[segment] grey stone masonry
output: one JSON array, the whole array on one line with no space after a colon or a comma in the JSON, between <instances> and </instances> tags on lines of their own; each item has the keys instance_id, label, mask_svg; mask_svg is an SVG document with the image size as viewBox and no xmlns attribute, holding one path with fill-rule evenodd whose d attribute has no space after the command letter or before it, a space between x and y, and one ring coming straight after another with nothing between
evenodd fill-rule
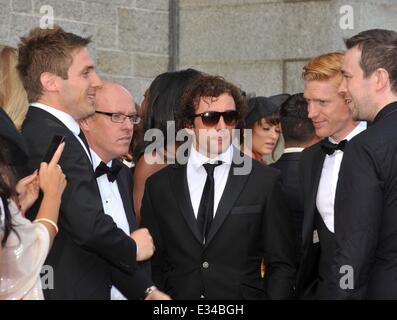
<instances>
[{"instance_id":1,"label":"grey stone masonry","mask_svg":"<svg viewBox=\"0 0 397 320\"><path fill-rule=\"evenodd\" d=\"M66 30L84 36L92 36L93 43L89 47L97 66L99 73L103 79L119 82L128 88L134 96L137 102L141 102L145 90L157 74L167 71L169 58L168 41L169 32L168 28L169 0L27 0L0 0L0 44L16 46L20 37L28 33L30 29L40 26L40 22L49 15L48 6L54 12L54 24L58 24Z\"/></svg>"},{"instance_id":2,"label":"grey stone masonry","mask_svg":"<svg viewBox=\"0 0 397 320\"><path fill-rule=\"evenodd\" d=\"M178 45L177 69L192 67L211 73L222 75L239 86L248 93L259 95L269 95L284 92L292 93L303 90L301 77L302 67L311 57L327 52L344 49L343 39L368 28L384 28L397 30L397 0L178 0L179 20L177 41ZM144 92L155 76L167 70L169 63L170 32L169 27L169 0L0 0L0 44L16 45L20 37L34 27L39 26L49 7L53 10L55 22L67 30L85 36L93 36L93 41L90 50L97 64L100 75L105 79L119 82L126 86L140 103Z\"/></svg>"}]
</instances>

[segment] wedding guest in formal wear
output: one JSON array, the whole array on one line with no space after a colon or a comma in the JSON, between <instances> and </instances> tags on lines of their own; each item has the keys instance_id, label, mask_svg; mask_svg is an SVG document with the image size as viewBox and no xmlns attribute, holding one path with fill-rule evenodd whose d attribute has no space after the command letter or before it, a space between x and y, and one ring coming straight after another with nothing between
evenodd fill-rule
<instances>
[{"instance_id":1,"label":"wedding guest in formal wear","mask_svg":"<svg viewBox=\"0 0 397 320\"><path fill-rule=\"evenodd\" d=\"M57 223L62 194L66 185L66 179L58 163L64 148L64 143L60 145L49 163L41 163L38 171L15 183L15 177L12 166L24 164L28 158L26 144L9 117L0 109L0 242L0 300L5 299L21 300L19 299L38 300L44 298L41 283L40 274L46 257L58 231ZM24 217L25 211L36 201L40 189L44 195L34 223Z\"/></svg>"},{"instance_id":2,"label":"wedding guest in formal wear","mask_svg":"<svg viewBox=\"0 0 397 320\"><path fill-rule=\"evenodd\" d=\"M188 69L172 72L168 72L158 75L151 84L146 92L141 107L143 116L142 133L141 140L137 142L136 150L134 152L134 160L136 163L134 170L134 210L139 224L140 216L141 205L146 179L153 174L171 163L175 163L175 153L180 142L176 141L175 118L179 108L180 99L188 83L200 75L199 71L192 69ZM145 133L149 134L150 130L155 130L163 136L163 140L160 139L153 141L150 136L143 140ZM167 126L174 127L174 133L168 131Z\"/></svg>"},{"instance_id":3,"label":"wedding guest in formal wear","mask_svg":"<svg viewBox=\"0 0 397 320\"><path fill-rule=\"evenodd\" d=\"M201 75L188 85L181 100L177 129L185 129L192 137L188 158L178 157L178 164L170 165L151 176L147 181L142 206L142 224L148 228L153 236L156 248L152 261L153 280L161 289L175 299L286 299L292 297L295 278L295 252L292 223L282 194L278 170L263 165L242 153L231 145L233 130L244 117L245 101L237 87L220 77ZM266 273L262 278L260 266L263 258L266 265Z\"/></svg>"},{"instance_id":4,"label":"wedding guest in formal wear","mask_svg":"<svg viewBox=\"0 0 397 320\"><path fill-rule=\"evenodd\" d=\"M342 67L343 79L340 90L353 114L353 119L373 122L370 127L350 142L342 162L336 194L335 213L336 254L331 278L333 298L352 299L397 299L397 259L395 252L397 241L396 231L397 226L396 207L397 184L397 32L389 30L374 29L362 32L344 41L347 48Z\"/></svg>"},{"instance_id":5,"label":"wedding guest in formal wear","mask_svg":"<svg viewBox=\"0 0 397 320\"><path fill-rule=\"evenodd\" d=\"M245 123L244 128L251 129L249 136L245 130L244 135L244 144L243 151L248 155L265 164L266 162L263 156L270 156L274 161L274 152L278 145L281 131L280 126L280 120L279 109L281 104L288 98L289 94L281 94L276 96L264 97L253 97L248 100L248 112L245 118Z\"/></svg>"},{"instance_id":6,"label":"wedding guest in formal wear","mask_svg":"<svg viewBox=\"0 0 397 320\"><path fill-rule=\"evenodd\" d=\"M281 156L275 163L269 165L281 171L282 183L283 190L286 196L287 203L294 223L296 239L297 253L297 264L300 260L302 236L303 210L304 212L302 185L300 180L299 167L299 163L301 156L303 150L312 145L318 141L312 122L308 117L307 102L302 93L297 93L289 97L280 107L280 122L281 130L284 141L285 147Z\"/></svg>"},{"instance_id":7,"label":"wedding guest in formal wear","mask_svg":"<svg viewBox=\"0 0 397 320\"><path fill-rule=\"evenodd\" d=\"M104 212L111 217L119 229L123 230L126 235L142 233L146 233L146 229L138 229L133 209L132 192L132 171L120 160L128 151L133 135L134 125L138 124L141 118L138 116L133 98L129 92L123 86L113 83L105 82L101 89L97 91L95 99L95 114L85 119L80 121L80 126L89 144L93 167L100 192ZM123 300L127 295L130 299L134 297L135 286L150 277L150 269L143 266L132 277L124 275L114 267L112 271L113 285L111 291L111 300ZM151 285L145 299L164 299L169 298Z\"/></svg>"},{"instance_id":8,"label":"wedding guest in formal wear","mask_svg":"<svg viewBox=\"0 0 397 320\"><path fill-rule=\"evenodd\" d=\"M331 265L335 252L334 215L334 201L339 169L347 142L366 128L366 124L355 121L344 97L339 93L338 89L343 79L342 72L343 53L333 52L318 56L310 60L303 69L304 93L308 106L308 116L312 121L316 134L322 140L302 152L301 163L302 184L304 197L304 212L302 236L302 254L297 283L297 296L301 298L318 299L326 299L330 296L327 281L331 272Z\"/></svg>"},{"instance_id":9,"label":"wedding guest in formal wear","mask_svg":"<svg viewBox=\"0 0 397 320\"><path fill-rule=\"evenodd\" d=\"M52 29L33 28L26 36L22 37L19 46L18 70L27 93L30 104L27 115L22 127L22 132L27 142L30 154L28 167L31 171L37 168L47 149L54 135L65 136L66 146L60 164L68 179L68 183L62 198L59 223L59 234L46 261L54 269L54 281L56 285L52 290L43 290L47 299L109 299L112 285L114 268L127 278L132 277L140 270L138 262L149 259L154 251L152 239L148 231L128 235L115 224L111 216L105 213L92 165L92 159L86 139L77 122L95 113L94 103L97 90L101 89L102 83L96 72L95 65L91 58L87 48L90 40L64 30L57 25ZM140 279L131 290L131 298L144 297L148 290L153 284L150 279ZM35 216L38 209L34 206L28 216Z\"/></svg>"}]
</instances>

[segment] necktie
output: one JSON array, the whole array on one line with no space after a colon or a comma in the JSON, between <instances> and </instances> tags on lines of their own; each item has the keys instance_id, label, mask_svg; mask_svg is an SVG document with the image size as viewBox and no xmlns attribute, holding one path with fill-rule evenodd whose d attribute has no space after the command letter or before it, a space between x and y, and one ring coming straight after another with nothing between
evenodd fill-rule
<instances>
[{"instance_id":1,"label":"necktie","mask_svg":"<svg viewBox=\"0 0 397 320\"><path fill-rule=\"evenodd\" d=\"M117 176L120 171L122 167L121 161L117 160L113 160L112 163L112 167L109 167L103 162L100 163L95 170L95 177L97 178L103 175L103 174L107 174L108 179L110 182L114 182L116 180Z\"/></svg>"},{"instance_id":2,"label":"necktie","mask_svg":"<svg viewBox=\"0 0 397 320\"><path fill-rule=\"evenodd\" d=\"M214 177L213 175L215 167L216 167L222 164L222 162L218 162L213 164L207 163L203 165L207 173L207 177L201 199L198 212L197 219L200 229L202 236L203 243L205 243L213 218L214 204L214 194L215 196L214 187Z\"/></svg>"},{"instance_id":3,"label":"necktie","mask_svg":"<svg viewBox=\"0 0 397 320\"><path fill-rule=\"evenodd\" d=\"M320 143L320 146L321 148L326 154L331 155L337 150L344 150L347 143L347 140L343 140L337 144L335 144L331 142L327 139L323 139Z\"/></svg>"}]
</instances>

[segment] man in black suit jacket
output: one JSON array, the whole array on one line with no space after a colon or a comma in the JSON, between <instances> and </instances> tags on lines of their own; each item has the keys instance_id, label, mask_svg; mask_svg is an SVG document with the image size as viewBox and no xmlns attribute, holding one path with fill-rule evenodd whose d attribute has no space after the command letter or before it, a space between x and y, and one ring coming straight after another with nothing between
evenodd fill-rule
<instances>
[{"instance_id":1,"label":"man in black suit jacket","mask_svg":"<svg viewBox=\"0 0 397 320\"><path fill-rule=\"evenodd\" d=\"M91 156L84 136L81 132L77 121L94 113L94 100L97 89L102 85L86 47L90 40L66 32L57 26L53 29L33 29L28 36L22 38L19 47L18 69L31 104L21 131L27 142L30 154L29 165L30 172L35 170L41 161L54 135L65 136L66 145L61 159L59 163L67 177L68 183L62 198L59 222L59 233L48 256L46 263L53 268L54 279L54 287L44 290L45 298L50 299L109 299L113 270L128 277L136 277L133 298L139 294L143 299L145 290L153 284L149 278L137 277L138 265L136 260L145 260L151 257L153 250L152 240L149 233L135 237L127 235L115 225L112 218L104 213L98 188L92 167Z\"/></svg>"},{"instance_id":2,"label":"man in black suit jacket","mask_svg":"<svg viewBox=\"0 0 397 320\"><path fill-rule=\"evenodd\" d=\"M179 128L184 128L193 138L188 158L184 159L181 152L177 157L179 164L170 165L149 178L146 185L142 209L142 224L148 228L153 236L156 248L152 261L153 278L156 284L174 299L285 299L292 296L295 276L295 255L292 223L282 195L279 173L242 154L230 144L231 132L241 117L245 103L238 88L221 78L203 75L188 86L180 104ZM266 267L264 277L260 276L262 259Z\"/></svg>"},{"instance_id":3,"label":"man in black suit jacket","mask_svg":"<svg viewBox=\"0 0 397 320\"><path fill-rule=\"evenodd\" d=\"M105 213L111 216L116 225L128 235L132 234L135 238L146 234L146 229L138 229L133 210L132 191L132 174L130 169L119 160L128 153L133 134L134 125L140 123L140 118L137 114L133 97L124 87L114 83L104 82L101 88L96 92L95 103L95 114L85 119L80 121L80 126L87 140L92 158L93 166L99 189ZM112 273L113 286L111 290L111 300L119 300L127 298L133 298L137 279L141 282L141 278L148 280L150 276L149 263L144 263L147 265L142 265L142 270L138 270L132 278L120 273L115 267ZM145 299L157 299L168 298L153 286ZM139 298L139 291L135 298ZM149 241L146 245L152 245Z\"/></svg>"},{"instance_id":4,"label":"man in black suit jacket","mask_svg":"<svg viewBox=\"0 0 397 320\"><path fill-rule=\"evenodd\" d=\"M342 79L341 68L344 54L336 52L326 54L313 58L304 68L304 95L308 104L308 116L312 121L317 136L324 139L318 143L304 150L301 157L301 180L304 197L304 216L302 230L302 253L297 282L297 297L309 299L329 299L328 285L326 280L331 272L332 259L335 253L334 224L334 198L339 168L343 155L343 148L347 141L365 129L365 124L356 122L352 118L351 112L342 96L337 92Z\"/></svg>"},{"instance_id":5,"label":"man in black suit jacket","mask_svg":"<svg viewBox=\"0 0 397 320\"><path fill-rule=\"evenodd\" d=\"M342 162L335 200L335 229L337 249L331 282L335 298L350 299L397 299L397 259L396 255L397 239L397 204L396 199L397 187L397 34L394 30L366 30L345 41L347 48L343 65L344 80L340 89L352 110L354 119L372 121L371 127L351 141Z\"/></svg>"},{"instance_id":6,"label":"man in black suit jacket","mask_svg":"<svg viewBox=\"0 0 397 320\"><path fill-rule=\"evenodd\" d=\"M285 148L281 157L274 163L269 165L281 171L282 186L295 228L295 232L297 259L298 264L300 261L300 257L302 238L302 229L304 205L303 204L303 192L300 180L299 167L299 162L303 149L309 147L318 141L312 122L308 117L306 100L303 96L303 93L297 93L289 97L280 107L280 121L281 129L285 144Z\"/></svg>"}]
</instances>

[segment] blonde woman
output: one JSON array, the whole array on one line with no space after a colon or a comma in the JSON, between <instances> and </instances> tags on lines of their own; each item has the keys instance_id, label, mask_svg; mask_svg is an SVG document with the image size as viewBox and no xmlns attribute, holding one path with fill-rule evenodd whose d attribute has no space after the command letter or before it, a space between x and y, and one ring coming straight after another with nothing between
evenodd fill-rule
<instances>
[{"instance_id":1,"label":"blonde woman","mask_svg":"<svg viewBox=\"0 0 397 320\"><path fill-rule=\"evenodd\" d=\"M16 67L18 56L18 50L12 47L4 46L0 52L0 106L3 107L14 123L18 130L20 130L23 120L24 122L28 107L27 95L19 77Z\"/></svg>"}]
</instances>

